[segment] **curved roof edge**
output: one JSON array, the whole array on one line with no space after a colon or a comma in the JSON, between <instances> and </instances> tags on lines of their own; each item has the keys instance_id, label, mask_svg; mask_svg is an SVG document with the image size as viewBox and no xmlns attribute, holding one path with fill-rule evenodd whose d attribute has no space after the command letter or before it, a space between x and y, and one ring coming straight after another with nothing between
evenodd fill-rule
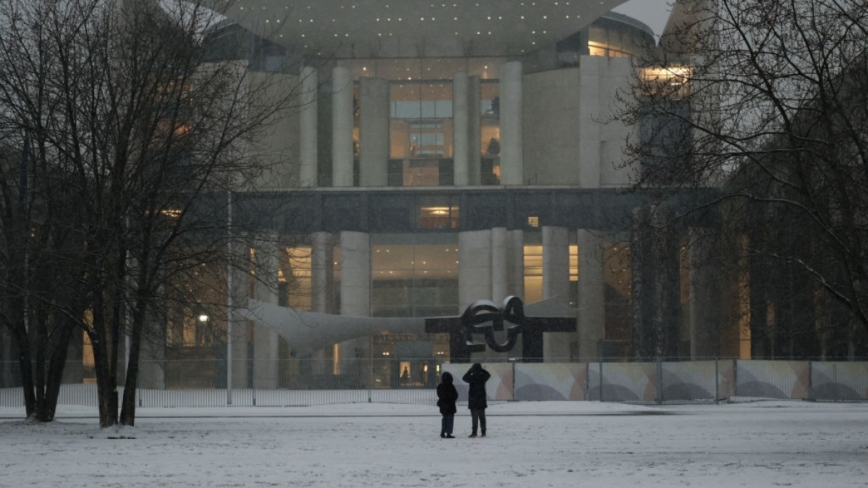
<instances>
[{"instance_id":1,"label":"curved roof edge","mask_svg":"<svg viewBox=\"0 0 868 488\"><path fill-rule=\"evenodd\" d=\"M627 0L562 1L545 4L520 0L476 0L472 3L432 3L428 0L368 0L355 2L342 0L209 0L214 8L252 32L289 47L301 47L311 53L330 52L348 46L365 51L376 52L383 44L397 44L399 49L418 50L420 45L436 45L455 51L489 52L493 55L521 55L553 44L577 32ZM617 19L646 30L648 26L616 13Z\"/></svg>"},{"instance_id":2,"label":"curved roof edge","mask_svg":"<svg viewBox=\"0 0 868 488\"><path fill-rule=\"evenodd\" d=\"M656 39L656 33L648 25L633 17L612 11L610 11L599 17L601 18L605 18L627 24L642 31Z\"/></svg>"}]
</instances>

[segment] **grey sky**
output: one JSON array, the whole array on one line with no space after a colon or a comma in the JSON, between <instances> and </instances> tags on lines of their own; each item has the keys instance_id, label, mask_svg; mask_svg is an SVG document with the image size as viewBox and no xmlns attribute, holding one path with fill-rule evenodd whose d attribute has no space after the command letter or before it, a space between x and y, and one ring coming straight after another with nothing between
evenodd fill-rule
<instances>
[{"instance_id":1,"label":"grey sky","mask_svg":"<svg viewBox=\"0 0 868 488\"><path fill-rule=\"evenodd\" d=\"M634 18L648 25L655 33L659 38L671 11L671 5L676 0L630 0L630 1L614 9L614 11Z\"/></svg>"}]
</instances>

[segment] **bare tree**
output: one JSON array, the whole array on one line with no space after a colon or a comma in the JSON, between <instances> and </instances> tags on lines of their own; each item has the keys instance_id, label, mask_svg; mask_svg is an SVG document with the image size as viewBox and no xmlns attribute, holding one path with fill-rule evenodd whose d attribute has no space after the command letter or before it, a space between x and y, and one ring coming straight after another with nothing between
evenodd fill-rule
<instances>
[{"instance_id":1,"label":"bare tree","mask_svg":"<svg viewBox=\"0 0 868 488\"><path fill-rule=\"evenodd\" d=\"M0 73L0 115L9 134L23 134L36 142L30 171L52 179L57 189L41 182L28 199L40 195L40 209L31 211L31 220L66 238L62 243L28 241L24 253L34 251L72 284L67 302L58 303L56 290L47 290L36 297L30 288L23 290L31 309L37 300L55 306L36 322L55 324L69 337L76 330L84 330L93 348L101 425L133 424L140 352L148 337L166 337L158 325L168 303L193 302L194 283L208 269L225 269L227 242L234 234L227 232L226 193L243 188L272 163L251 150L272 118L292 108L298 83L293 78L250 73L245 62L207 60L207 30L219 20L212 1L207 7L195 1L133 2L90 0L64 2L13 0L0 6L0 17L10 28L0 35L0 60L11 68ZM123 336L129 337L121 414L117 391L123 366L120 356ZM8 307L3 318L15 330L32 311ZM19 271L30 277L38 271L31 262ZM4 283L13 287L12 266Z\"/></svg>"},{"instance_id":2,"label":"bare tree","mask_svg":"<svg viewBox=\"0 0 868 488\"><path fill-rule=\"evenodd\" d=\"M752 294L764 290L821 308L817 296L827 294L868 329L866 302L868 271L868 166L868 4L854 0L681 0L676 3L669 32L662 37L659 54L637 66L633 93L624 97L620 120L638 124L641 136L628 146L629 163L638 169L635 187L655 190L663 197L688 190L705 189L689 209L688 215L713 208L722 212L727 222L715 230L750 257ZM797 323L797 310L786 317L764 307L753 311L751 319ZM818 324L808 321L800 340L810 342ZM745 261L734 257L731 262L744 265Z\"/></svg>"}]
</instances>

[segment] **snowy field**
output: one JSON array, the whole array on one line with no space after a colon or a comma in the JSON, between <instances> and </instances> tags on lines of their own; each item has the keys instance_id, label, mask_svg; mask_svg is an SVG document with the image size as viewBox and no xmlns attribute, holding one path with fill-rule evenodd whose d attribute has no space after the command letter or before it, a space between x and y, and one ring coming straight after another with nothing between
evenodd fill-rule
<instances>
[{"instance_id":1,"label":"snowy field","mask_svg":"<svg viewBox=\"0 0 868 488\"><path fill-rule=\"evenodd\" d=\"M22 409L0 409L0 487L323 487L625 487L868 487L868 404L823 404L799 402L766 402L724 405L645 407L585 402L524 403L494 405L488 409L488 438L467 439L471 421L465 408L456 416L456 439L439 439L439 415L434 406L370 404L275 408L141 409L137 427L101 432L93 408L61 407L58 421L50 425L25 424Z\"/></svg>"}]
</instances>

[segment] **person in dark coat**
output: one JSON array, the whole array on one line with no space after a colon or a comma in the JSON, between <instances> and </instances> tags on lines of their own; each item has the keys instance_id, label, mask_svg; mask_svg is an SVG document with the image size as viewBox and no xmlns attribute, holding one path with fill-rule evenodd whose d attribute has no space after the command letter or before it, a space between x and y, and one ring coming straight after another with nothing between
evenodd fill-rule
<instances>
[{"instance_id":1,"label":"person in dark coat","mask_svg":"<svg viewBox=\"0 0 868 488\"><path fill-rule=\"evenodd\" d=\"M453 376L448 372L444 372L441 377L441 382L436 389L438 399L437 405L440 409L442 417L440 438L454 438L453 434L454 417L457 412L456 403L458 399L458 393L453 383Z\"/></svg>"},{"instance_id":2,"label":"person in dark coat","mask_svg":"<svg viewBox=\"0 0 868 488\"><path fill-rule=\"evenodd\" d=\"M478 427L481 427L481 436L486 437L486 425L485 410L487 407L487 401L485 385L488 380L491 376L489 372L481 367L480 363L474 363L470 369L463 377L463 381L469 384L468 406L470 410L472 418L472 432L469 437L473 438L477 437Z\"/></svg>"}]
</instances>

